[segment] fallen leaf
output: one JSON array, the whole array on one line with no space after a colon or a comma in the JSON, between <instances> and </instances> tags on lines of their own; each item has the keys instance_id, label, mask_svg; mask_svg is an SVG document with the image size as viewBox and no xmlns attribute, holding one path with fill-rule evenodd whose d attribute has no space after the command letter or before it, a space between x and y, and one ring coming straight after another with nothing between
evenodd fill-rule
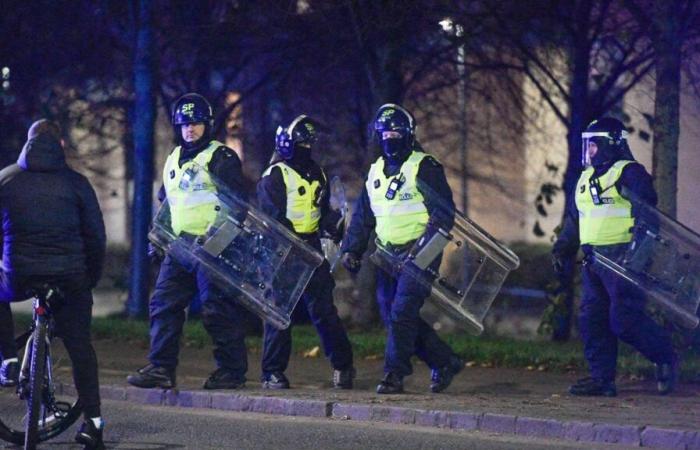
<instances>
[{"instance_id":1,"label":"fallen leaf","mask_svg":"<svg viewBox=\"0 0 700 450\"><path fill-rule=\"evenodd\" d=\"M303 357L306 358L315 358L319 357L320 353L320 347L316 346L303 353Z\"/></svg>"}]
</instances>

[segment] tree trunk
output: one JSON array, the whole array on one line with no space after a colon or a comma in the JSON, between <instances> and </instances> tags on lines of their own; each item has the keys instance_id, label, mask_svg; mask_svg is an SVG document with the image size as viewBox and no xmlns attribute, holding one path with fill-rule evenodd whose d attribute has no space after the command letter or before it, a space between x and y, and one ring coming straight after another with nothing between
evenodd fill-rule
<instances>
[{"instance_id":1,"label":"tree trunk","mask_svg":"<svg viewBox=\"0 0 700 450\"><path fill-rule=\"evenodd\" d=\"M568 160L562 188L565 198L564 218L568 214L573 201L577 181L582 169L581 160L581 133L587 125L589 87L590 57L590 42L587 35L588 23L581 23L579 30L572 44L570 59L572 74L570 93L568 133L567 137L568 151ZM574 273L576 269L575 255L564 262L566 269L565 274L559 278L559 284L558 293L564 295L564 300L555 313L553 322L552 339L556 341L566 341L570 338L574 304ZM590 17L590 2L584 1L579 6L578 16L584 21Z\"/></svg>"},{"instance_id":2,"label":"tree trunk","mask_svg":"<svg viewBox=\"0 0 700 450\"><path fill-rule=\"evenodd\" d=\"M656 81L653 130L653 157L652 166L655 187L658 194L658 208L672 217L676 217L677 176L678 160L680 87L681 49L682 43L680 27L681 18L679 15L682 10L675 1L655 0L653 17L655 27L654 42L656 61Z\"/></svg>"},{"instance_id":3,"label":"tree trunk","mask_svg":"<svg viewBox=\"0 0 700 450\"><path fill-rule=\"evenodd\" d=\"M138 317L145 316L147 310L150 276L149 259L147 253L148 241L147 237L152 214L153 177L154 169L154 132L156 109L154 90L155 66L155 55L153 9L152 0L140 0L136 39L134 70L135 105L133 131L134 139L134 182L131 274L129 298L127 305L127 312L130 317Z\"/></svg>"}]
</instances>

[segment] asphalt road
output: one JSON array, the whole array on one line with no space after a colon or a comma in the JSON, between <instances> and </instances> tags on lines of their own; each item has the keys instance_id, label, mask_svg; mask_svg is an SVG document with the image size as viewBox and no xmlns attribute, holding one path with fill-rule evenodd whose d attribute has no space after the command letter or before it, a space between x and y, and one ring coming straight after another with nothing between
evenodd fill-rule
<instances>
[{"instance_id":1,"label":"asphalt road","mask_svg":"<svg viewBox=\"0 0 700 450\"><path fill-rule=\"evenodd\" d=\"M428 450L445 449L512 449L517 450L554 449L623 448L619 446L588 445L573 442L540 440L475 432L463 432L411 426L326 419L318 419L196 409L183 409L145 406L115 401L105 401L102 409L107 422L105 438L107 448L160 450L173 449L315 449L382 450L399 449L403 450L422 449ZM72 443L74 428L65 434L39 447L47 449L63 449L80 448ZM6 445L0 448L18 448Z\"/></svg>"}]
</instances>

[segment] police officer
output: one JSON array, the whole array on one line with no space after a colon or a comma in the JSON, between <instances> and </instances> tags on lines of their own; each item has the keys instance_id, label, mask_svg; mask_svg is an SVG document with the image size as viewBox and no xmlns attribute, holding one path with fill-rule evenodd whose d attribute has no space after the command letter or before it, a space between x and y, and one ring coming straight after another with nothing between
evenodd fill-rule
<instances>
[{"instance_id":1,"label":"police officer","mask_svg":"<svg viewBox=\"0 0 700 450\"><path fill-rule=\"evenodd\" d=\"M217 368L204 383L204 389L234 389L244 385L247 368L247 356L244 341L243 310L232 298L225 296L213 283L208 273L198 265L187 266L167 254L162 262L149 308L151 322L149 364L127 378L128 383L141 388L173 388L176 383L175 371L178 361L179 343L185 318L185 310L195 295L201 300L203 325L212 337ZM167 157L163 172L163 186L158 194L161 201L167 198L170 208L173 231L185 239L204 234L216 218L218 205L214 183L204 183L204 188L193 193L189 190L181 189L181 185L195 168L195 164L205 169L234 192L245 198L241 163L235 152L211 137L213 118L212 108L206 98L194 93L187 93L174 103L172 122L181 143Z\"/></svg>"},{"instance_id":2,"label":"police officer","mask_svg":"<svg viewBox=\"0 0 700 450\"><path fill-rule=\"evenodd\" d=\"M454 208L451 190L447 182L443 168L434 158L423 151L415 140L415 120L407 110L397 104L385 104L378 109L373 123L374 133L381 146L382 154L370 168L363 191L357 201L349 228L342 245L342 262L349 271L357 272L371 232L375 231L380 244L400 255L406 253L417 239L424 233L429 220L436 220L449 230L452 224ZM377 387L378 394L403 393L403 378L412 373L410 358L415 354L429 365L432 371L430 388L432 392L440 392L447 388L455 375L463 368L463 362L420 316L420 310L431 289L405 273L394 277L378 270L377 293L381 315L388 329L383 380ZM419 181L431 187L432 193L420 191ZM447 205L452 212L445 217L445 209L436 205Z\"/></svg>"},{"instance_id":3,"label":"police officer","mask_svg":"<svg viewBox=\"0 0 700 450\"><path fill-rule=\"evenodd\" d=\"M339 241L343 234L337 225L340 221L340 214L331 210L329 206L329 192L327 179L323 170L311 157L312 147L317 139L317 124L305 115L300 115L293 120L287 128L279 127L276 134L276 156L278 160L265 171L257 186L258 201L262 210L276 219L317 250L321 250L320 233L326 233ZM334 279L331 275L329 264L325 259L321 266L316 269L300 301L306 306L309 315L319 334L324 351L333 368L333 387L351 390L355 374L351 345L333 302ZM289 389L289 382L284 373L287 367L291 350L291 327L281 330L265 323L264 332L264 345L262 363L262 387L272 389Z\"/></svg>"},{"instance_id":4,"label":"police officer","mask_svg":"<svg viewBox=\"0 0 700 450\"><path fill-rule=\"evenodd\" d=\"M580 307L580 330L584 345L584 355L588 362L591 376L580 380L569 388L570 394L592 396L616 396L615 378L618 339L634 347L656 365L658 391L662 394L670 393L674 387L678 361L668 332L644 314L644 294L635 286L596 264L591 264L594 249L614 259L625 251L632 238L635 210L625 194L629 192L650 205L655 205L657 200L651 178L642 165L634 160L627 143L627 131L621 122L612 118L603 118L591 123L583 134L582 161L584 169L577 183L573 204L569 205L562 231L553 248L554 269L561 274L567 257L573 257L580 246L585 256L583 268L583 294Z\"/></svg>"}]
</instances>

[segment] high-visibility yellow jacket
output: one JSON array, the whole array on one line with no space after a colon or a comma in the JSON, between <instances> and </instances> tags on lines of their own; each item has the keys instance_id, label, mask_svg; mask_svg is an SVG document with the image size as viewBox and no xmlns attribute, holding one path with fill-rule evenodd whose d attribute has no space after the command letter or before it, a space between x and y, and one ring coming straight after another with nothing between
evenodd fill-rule
<instances>
[{"instance_id":1,"label":"high-visibility yellow jacket","mask_svg":"<svg viewBox=\"0 0 700 450\"><path fill-rule=\"evenodd\" d=\"M626 160L621 160L614 163L606 173L597 178L599 187L597 194L599 200L597 205L591 193L591 182L594 172L594 168L590 167L583 171L578 181L575 200L579 215L579 237L581 244L598 245L610 245L630 242L632 238L631 228L634 224L631 203L620 194L615 185L622 174L624 168L634 161Z\"/></svg>"},{"instance_id":2,"label":"high-visibility yellow jacket","mask_svg":"<svg viewBox=\"0 0 700 450\"><path fill-rule=\"evenodd\" d=\"M313 233L318 231L321 217L320 199L322 186L320 180L314 180L310 182L303 177L295 170L283 161L281 161L272 165L264 172L263 177L268 176L275 167L279 168L282 174L286 190L286 217L292 224L295 232L303 234ZM324 185L326 178L321 169Z\"/></svg>"},{"instance_id":3,"label":"high-visibility yellow jacket","mask_svg":"<svg viewBox=\"0 0 700 450\"><path fill-rule=\"evenodd\" d=\"M177 235L183 232L195 235L203 235L216 219L217 213L220 208L216 194L217 190L208 173L201 168L207 168L216 150L225 145L220 142L212 140L209 145L192 159L186 162L180 167L179 162L181 151L181 146L176 147L166 160L163 172L163 178L167 199L170 209L173 232Z\"/></svg>"},{"instance_id":4,"label":"high-visibility yellow jacket","mask_svg":"<svg viewBox=\"0 0 700 450\"><path fill-rule=\"evenodd\" d=\"M370 168L366 183L366 187L371 208L376 220L375 231L380 242L384 244L400 245L417 239L423 234L429 219L429 215L424 202L424 198L417 186L417 176L421 161L429 155L414 150L401 167L397 175L388 177L384 173L384 158L380 157ZM393 191L396 186L400 187L392 193L387 191Z\"/></svg>"}]
</instances>

